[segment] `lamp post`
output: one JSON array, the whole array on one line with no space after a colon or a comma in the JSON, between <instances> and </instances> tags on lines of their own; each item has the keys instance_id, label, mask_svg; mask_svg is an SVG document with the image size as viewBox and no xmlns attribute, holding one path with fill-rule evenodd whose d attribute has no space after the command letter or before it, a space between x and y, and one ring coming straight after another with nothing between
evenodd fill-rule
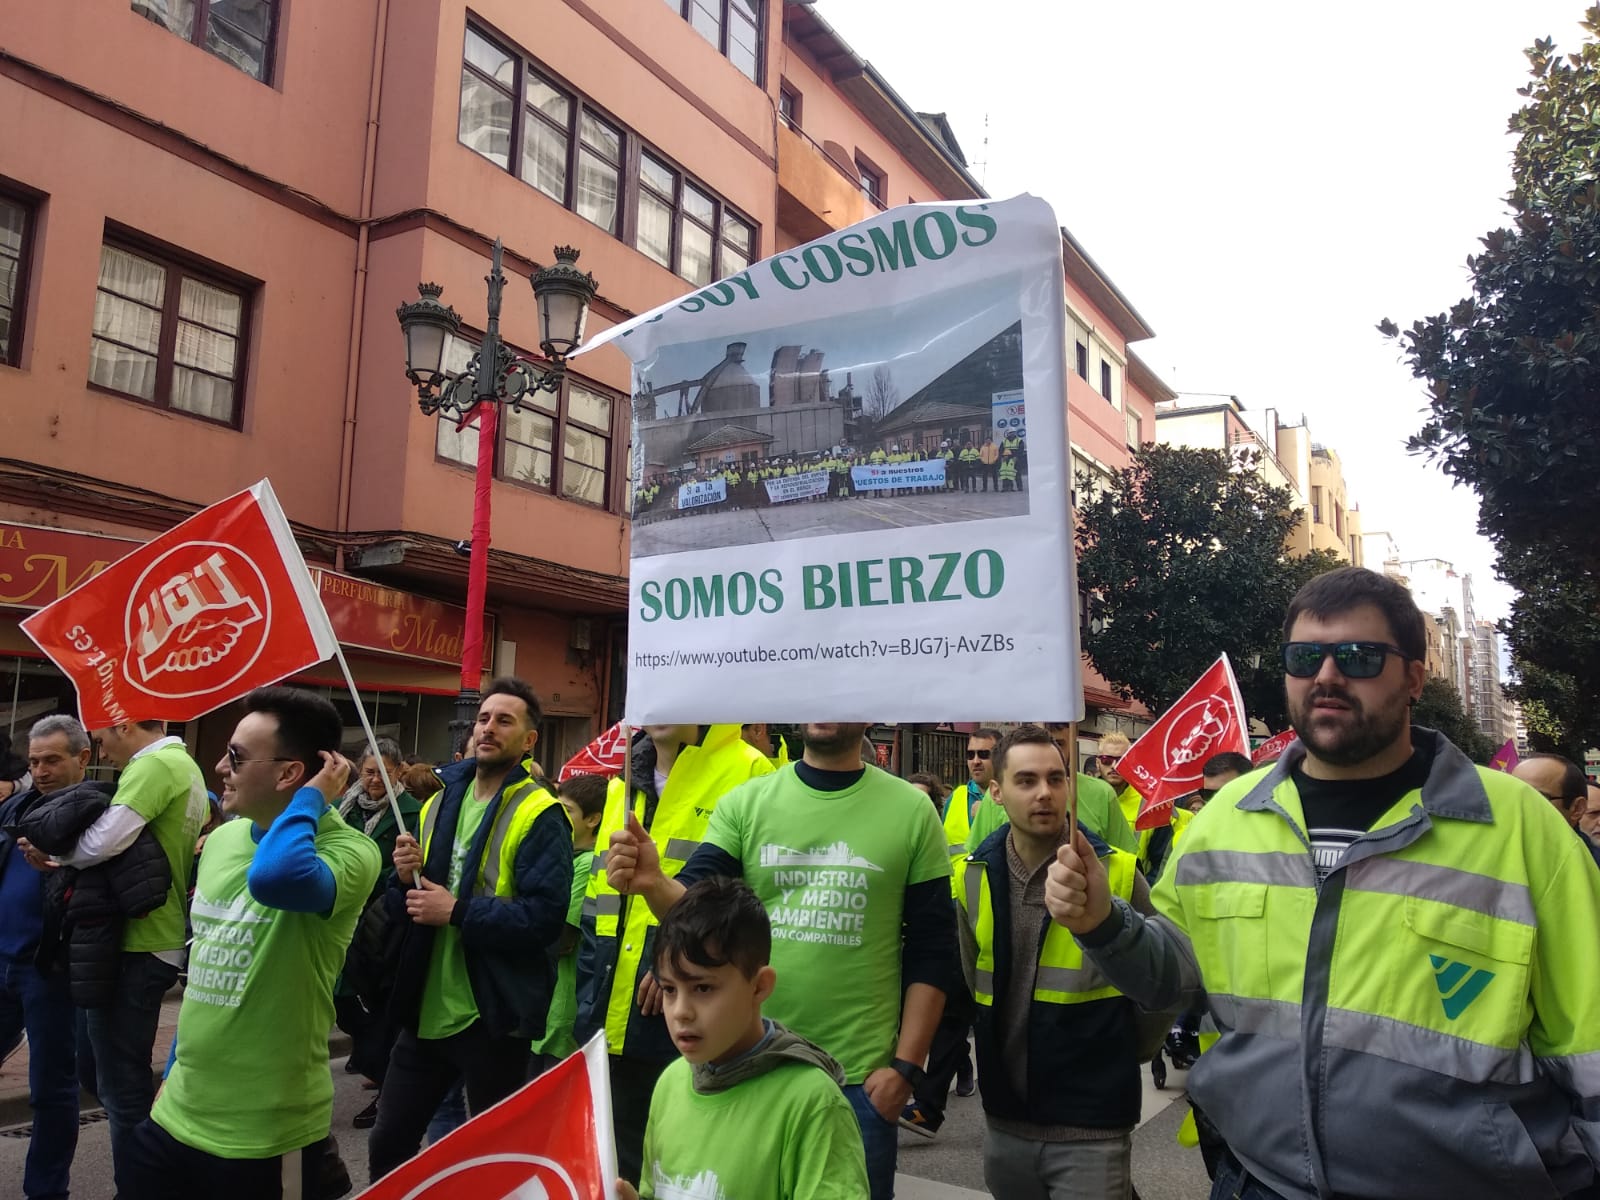
<instances>
[{"instance_id":1,"label":"lamp post","mask_svg":"<svg viewBox=\"0 0 1600 1200\"><path fill-rule=\"evenodd\" d=\"M522 397L534 391L558 392L564 379L566 357L582 342L589 305L597 289L594 277L577 269L578 250L565 246L555 247L555 262L535 273L530 280L538 308L540 349L549 362L547 367L516 356L501 339L498 325L505 279L502 269L502 242L496 238L488 283L487 324L479 349L459 375L446 372L444 361L450 336L458 331L462 320L454 309L439 302L444 288L434 283L418 284L419 300L400 305L396 313L406 342L407 378L417 387L419 407L424 414L454 416L460 429L476 416L479 429L460 690L450 730L452 753L476 720L483 653L482 639L490 533L490 510L500 404L520 412Z\"/></svg>"}]
</instances>

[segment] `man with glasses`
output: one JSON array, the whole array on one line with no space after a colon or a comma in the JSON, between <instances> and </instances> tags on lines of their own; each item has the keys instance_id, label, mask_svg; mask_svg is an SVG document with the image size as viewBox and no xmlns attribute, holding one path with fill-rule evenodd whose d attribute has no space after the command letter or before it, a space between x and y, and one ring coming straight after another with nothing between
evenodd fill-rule
<instances>
[{"instance_id":1,"label":"man with glasses","mask_svg":"<svg viewBox=\"0 0 1600 1200\"><path fill-rule=\"evenodd\" d=\"M1579 830L1595 845L1600 846L1600 786L1590 781L1586 789L1586 805L1578 823Z\"/></svg>"},{"instance_id":2,"label":"man with glasses","mask_svg":"<svg viewBox=\"0 0 1600 1200\"><path fill-rule=\"evenodd\" d=\"M1160 915L1146 919L1109 893L1105 871L1083 838L1058 852L1047 882L1046 904L1115 986L1146 1008L1203 1002L1221 1036L1191 1071L1188 1086L1229 1145L1211 1194L1249 1200L1326 1196L1407 1197L1570 1195L1593 1185L1600 1152L1600 959L1571 948L1591 944L1600 900L1600 873L1545 799L1519 779L1474 765L1441 735L1409 723L1425 677L1423 617L1402 584L1363 568L1340 568L1309 581L1289 604L1283 653L1289 713L1298 738L1271 768L1225 787L1181 844L1152 897Z\"/></svg>"},{"instance_id":3,"label":"man with glasses","mask_svg":"<svg viewBox=\"0 0 1600 1200\"><path fill-rule=\"evenodd\" d=\"M103 758L122 770L111 805L79 838L74 851L58 859L61 866L81 868L102 864L127 850L147 826L169 861L170 883L164 904L146 917L124 923L114 1004L85 1010L87 1037L96 1067L96 1092L108 1115L114 1176L120 1190L133 1130L148 1117L153 1100L152 1059L163 997L177 981L186 942L185 906L194 865L194 845L210 808L203 777L180 738L167 735L163 721L127 722L92 732Z\"/></svg>"},{"instance_id":4,"label":"man with glasses","mask_svg":"<svg viewBox=\"0 0 1600 1200\"><path fill-rule=\"evenodd\" d=\"M1229 751L1216 754L1207 759L1202 768L1202 787L1187 799L1178 803L1186 803L1191 811L1197 812L1207 803L1228 783L1254 769L1251 759L1243 754Z\"/></svg>"},{"instance_id":5,"label":"man with glasses","mask_svg":"<svg viewBox=\"0 0 1600 1200\"><path fill-rule=\"evenodd\" d=\"M1588 781L1580 767L1570 759L1551 753L1535 753L1522 758L1511 774L1527 783L1547 799L1580 837L1600 867L1600 851L1579 827L1587 802Z\"/></svg>"},{"instance_id":6,"label":"man with glasses","mask_svg":"<svg viewBox=\"0 0 1600 1200\"><path fill-rule=\"evenodd\" d=\"M34 1119L22 1177L22 1194L32 1200L68 1195L71 1168L79 1133L79 1085L76 1067L76 1015L65 971L44 972L35 964L47 921L45 874L31 869L26 851L7 831L45 798L82 783L91 752L89 735L75 718L60 714L43 717L31 727L27 745L27 763L32 782L0 804L0 1046L13 1048L26 1032L29 1052L29 1100Z\"/></svg>"}]
</instances>

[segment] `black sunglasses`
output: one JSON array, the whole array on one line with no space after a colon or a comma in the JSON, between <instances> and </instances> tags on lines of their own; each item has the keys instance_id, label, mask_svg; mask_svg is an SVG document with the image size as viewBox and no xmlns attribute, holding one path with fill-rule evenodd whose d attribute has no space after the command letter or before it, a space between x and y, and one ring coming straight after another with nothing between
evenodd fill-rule
<instances>
[{"instance_id":1,"label":"black sunglasses","mask_svg":"<svg viewBox=\"0 0 1600 1200\"><path fill-rule=\"evenodd\" d=\"M993 752L992 749L984 749L980 750L968 749L966 758L971 759L987 760L991 758Z\"/></svg>"},{"instance_id":2,"label":"black sunglasses","mask_svg":"<svg viewBox=\"0 0 1600 1200\"><path fill-rule=\"evenodd\" d=\"M1289 642L1282 645L1282 656L1285 673L1293 678L1311 678L1319 672L1325 659L1330 655L1341 674L1352 679L1371 679L1382 673L1388 654L1394 654L1410 662L1407 652L1391 644L1368 641L1344 642Z\"/></svg>"}]
</instances>

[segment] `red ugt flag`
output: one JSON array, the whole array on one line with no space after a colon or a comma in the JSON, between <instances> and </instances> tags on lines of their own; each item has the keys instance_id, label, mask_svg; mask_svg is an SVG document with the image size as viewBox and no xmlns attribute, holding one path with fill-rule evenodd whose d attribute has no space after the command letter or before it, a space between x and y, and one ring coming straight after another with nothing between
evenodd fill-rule
<instances>
[{"instance_id":1,"label":"red ugt flag","mask_svg":"<svg viewBox=\"0 0 1600 1200\"><path fill-rule=\"evenodd\" d=\"M1212 755L1227 751L1249 754L1248 728L1242 700L1228 658L1224 653L1122 757L1117 770L1143 797L1135 830L1158 828L1169 821L1174 800L1201 787L1203 764Z\"/></svg>"},{"instance_id":2,"label":"red ugt flag","mask_svg":"<svg viewBox=\"0 0 1600 1200\"><path fill-rule=\"evenodd\" d=\"M1267 759L1277 759L1298 736L1292 728L1274 735L1251 752L1251 762L1257 766Z\"/></svg>"},{"instance_id":3,"label":"red ugt flag","mask_svg":"<svg viewBox=\"0 0 1600 1200\"><path fill-rule=\"evenodd\" d=\"M334 655L338 644L287 520L267 480L207 508L136 550L21 623L21 628L75 684L82 723L91 730L138 720L187 721Z\"/></svg>"},{"instance_id":4,"label":"red ugt flag","mask_svg":"<svg viewBox=\"0 0 1600 1200\"><path fill-rule=\"evenodd\" d=\"M592 774L606 776L615 776L624 773L628 751L628 741L626 725L619 723L606 730L572 757L559 771L557 782L561 783L578 774Z\"/></svg>"},{"instance_id":5,"label":"red ugt flag","mask_svg":"<svg viewBox=\"0 0 1600 1200\"><path fill-rule=\"evenodd\" d=\"M359 1200L607 1200L614 1194L616 1173L610 1113L609 1076L603 1035L596 1035L581 1051L407 1161L360 1194Z\"/></svg>"}]
</instances>

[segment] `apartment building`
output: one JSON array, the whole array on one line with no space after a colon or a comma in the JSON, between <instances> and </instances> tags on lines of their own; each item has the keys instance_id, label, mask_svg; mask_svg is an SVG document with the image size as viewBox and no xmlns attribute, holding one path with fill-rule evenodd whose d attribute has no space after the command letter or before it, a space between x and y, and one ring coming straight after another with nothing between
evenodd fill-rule
<instances>
[{"instance_id":1,"label":"apartment building","mask_svg":"<svg viewBox=\"0 0 1600 1200\"><path fill-rule=\"evenodd\" d=\"M421 414L407 379L395 308L431 280L465 321L449 362L464 365L484 327L489 246L503 237L507 276L502 336L537 360L536 307L526 282L560 244L575 247L598 282L591 333L885 205L982 196L947 121L913 109L805 5L763 0L367 0L320 6L272 0L187 5L171 0L80 0L20 8L0 20L0 335L0 398L8 430L0 456L0 698L9 728L74 703L67 684L17 630L17 620L197 508L270 477L292 520L379 729L429 757L442 757L467 617L462 609L477 430ZM486 671L530 678L548 705L540 756L553 765L621 710L626 637L628 364L609 349L579 360L559 391L501 419L495 458ZM1077 386L1118 448L1147 403L1124 398L1125 343L1137 337L1112 290L1090 280L1078 294L1079 314L1114 375L1109 387ZM183 731L203 762L216 758L233 715L222 712ZM354 727L354 712L326 666L297 681L327 688Z\"/></svg>"},{"instance_id":2,"label":"apartment building","mask_svg":"<svg viewBox=\"0 0 1600 1200\"><path fill-rule=\"evenodd\" d=\"M1354 565L1366 565L1359 507L1348 498L1340 456L1332 449L1312 441L1304 417L1296 424L1284 424L1276 408L1263 409L1258 430L1244 417L1245 407L1235 395L1180 394L1158 407L1156 439L1167 444L1228 451L1260 472L1268 482L1289 492L1291 506L1302 516L1288 542L1290 553L1305 554L1312 550L1327 550Z\"/></svg>"}]
</instances>

